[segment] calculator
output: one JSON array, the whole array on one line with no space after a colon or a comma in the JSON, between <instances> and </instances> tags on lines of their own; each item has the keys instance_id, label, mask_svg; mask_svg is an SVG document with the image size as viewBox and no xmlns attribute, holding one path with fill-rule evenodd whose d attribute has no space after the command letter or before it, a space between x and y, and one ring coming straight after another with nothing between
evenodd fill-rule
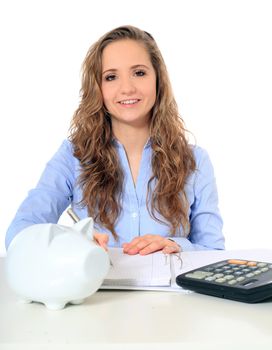
<instances>
[{"instance_id":1,"label":"calculator","mask_svg":"<svg viewBox=\"0 0 272 350\"><path fill-rule=\"evenodd\" d=\"M190 290L204 294L250 303L256 303L272 297L272 263L257 261L234 259L230 259L221 261L198 268L179 275L176 278L177 285Z\"/></svg>"}]
</instances>

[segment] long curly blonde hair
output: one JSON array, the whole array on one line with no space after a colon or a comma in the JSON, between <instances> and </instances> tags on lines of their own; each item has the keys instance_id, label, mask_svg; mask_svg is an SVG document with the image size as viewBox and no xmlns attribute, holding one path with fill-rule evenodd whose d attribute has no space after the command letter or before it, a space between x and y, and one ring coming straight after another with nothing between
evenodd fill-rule
<instances>
[{"instance_id":1,"label":"long curly blonde hair","mask_svg":"<svg viewBox=\"0 0 272 350\"><path fill-rule=\"evenodd\" d=\"M91 46L83 63L82 74L81 101L72 119L69 138L74 147L74 156L79 159L81 166L81 172L78 182L82 189L83 196L80 205L88 207L88 214L93 217L95 221L108 229L118 241L118 236L114 226L121 211L121 198L123 187L123 174L114 144L110 116L104 105L101 89L102 71L102 54L105 47L116 40L132 39L143 44L147 51L156 74L156 100L151 112L150 129L150 136L152 151L152 168L153 174L148 183L147 206L150 214L153 218L170 226L170 233L174 236L181 226L187 235L189 231L188 202L186 197L185 188L186 179L196 168L193 152L186 138L186 132L183 121L179 115L177 106L172 91L166 67L162 56L153 37L149 33L132 26L121 26L107 33ZM156 213L160 214L164 219L159 219ZM151 191L151 182L155 183Z\"/></svg>"}]
</instances>

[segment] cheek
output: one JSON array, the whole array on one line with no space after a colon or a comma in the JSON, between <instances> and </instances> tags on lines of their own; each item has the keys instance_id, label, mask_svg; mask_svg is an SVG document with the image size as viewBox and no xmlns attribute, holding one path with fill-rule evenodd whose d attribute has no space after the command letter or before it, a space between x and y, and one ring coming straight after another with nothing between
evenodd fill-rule
<instances>
[{"instance_id":1,"label":"cheek","mask_svg":"<svg viewBox=\"0 0 272 350\"><path fill-rule=\"evenodd\" d=\"M156 85L153 85L151 89L150 86L151 85L149 85L146 90L145 94L149 97L150 103L154 104L156 99Z\"/></svg>"},{"instance_id":2,"label":"cheek","mask_svg":"<svg viewBox=\"0 0 272 350\"><path fill-rule=\"evenodd\" d=\"M151 79L150 79L147 90L149 91L150 96L156 96L156 78L155 76Z\"/></svg>"},{"instance_id":3,"label":"cheek","mask_svg":"<svg viewBox=\"0 0 272 350\"><path fill-rule=\"evenodd\" d=\"M101 90L104 103L106 105L110 102L112 94L111 91L112 90L106 87L108 86L103 86L103 84Z\"/></svg>"}]
</instances>

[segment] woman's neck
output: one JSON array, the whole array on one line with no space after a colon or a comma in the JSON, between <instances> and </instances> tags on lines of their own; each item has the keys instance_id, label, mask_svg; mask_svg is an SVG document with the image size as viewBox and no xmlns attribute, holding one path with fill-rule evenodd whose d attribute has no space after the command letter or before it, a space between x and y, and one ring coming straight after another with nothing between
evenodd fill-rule
<instances>
[{"instance_id":1,"label":"woman's neck","mask_svg":"<svg viewBox=\"0 0 272 350\"><path fill-rule=\"evenodd\" d=\"M115 126L113 126L113 131L114 135L118 140L124 147L128 155L129 154L141 153L149 137L149 128L148 126L142 127L138 127L136 128L129 125L125 125L119 126L121 125Z\"/></svg>"}]
</instances>

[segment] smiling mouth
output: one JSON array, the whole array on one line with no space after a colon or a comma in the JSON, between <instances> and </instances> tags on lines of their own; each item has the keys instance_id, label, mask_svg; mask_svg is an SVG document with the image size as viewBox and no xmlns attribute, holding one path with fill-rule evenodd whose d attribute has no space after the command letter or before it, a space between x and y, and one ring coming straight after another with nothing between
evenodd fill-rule
<instances>
[{"instance_id":1,"label":"smiling mouth","mask_svg":"<svg viewBox=\"0 0 272 350\"><path fill-rule=\"evenodd\" d=\"M122 105L132 105L137 103L141 100L139 99L131 99L127 100L119 101L118 103Z\"/></svg>"}]
</instances>

